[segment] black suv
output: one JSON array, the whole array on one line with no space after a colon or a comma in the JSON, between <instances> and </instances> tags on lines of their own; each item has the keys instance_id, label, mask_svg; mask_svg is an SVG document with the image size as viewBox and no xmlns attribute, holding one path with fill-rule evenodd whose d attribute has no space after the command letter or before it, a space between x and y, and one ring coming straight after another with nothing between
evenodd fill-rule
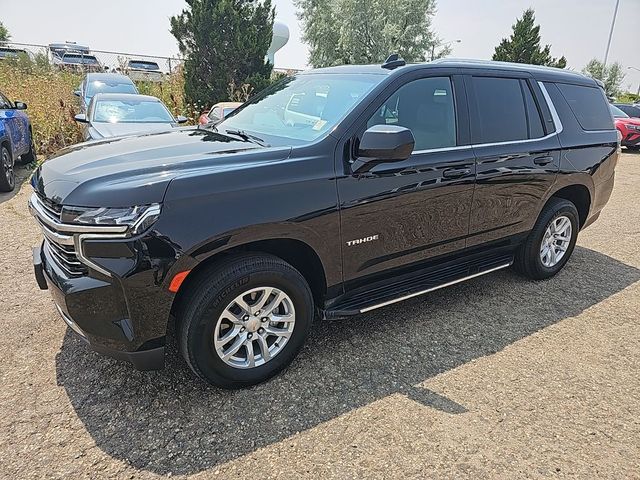
<instances>
[{"instance_id":1,"label":"black suv","mask_svg":"<svg viewBox=\"0 0 640 480\"><path fill-rule=\"evenodd\" d=\"M30 207L45 234L42 246L33 250L38 285L50 290L62 318L96 351L132 362L138 369L158 369L164 366L165 343L170 317L174 317L180 350L193 371L208 382L233 389L263 381L289 365L303 344L315 317L334 319L366 312L510 266L534 280L553 277L569 260L579 231L595 220L611 194L619 148L617 135L603 90L591 79L568 71L514 64L446 60L411 66L393 57L383 65L337 67L308 71L284 80L250 100L219 124L156 134L99 141L68 148L42 165L33 176Z\"/></svg>"}]
</instances>

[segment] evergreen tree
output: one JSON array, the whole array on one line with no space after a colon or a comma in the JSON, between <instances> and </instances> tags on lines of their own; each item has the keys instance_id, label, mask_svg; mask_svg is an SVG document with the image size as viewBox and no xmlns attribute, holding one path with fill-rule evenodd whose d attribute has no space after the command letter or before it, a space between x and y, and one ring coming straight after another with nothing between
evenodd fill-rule
<instances>
[{"instance_id":1,"label":"evergreen tree","mask_svg":"<svg viewBox=\"0 0 640 480\"><path fill-rule=\"evenodd\" d=\"M551 46L547 45L543 48L541 48L540 26L535 24L535 13L533 9L529 8L524 13L521 19L516 19L516 23L512 26L513 32L509 39L503 38L499 45L495 49L493 60L538 65L542 65L561 68L565 68L567 63L566 58L563 56L558 59L551 57Z\"/></svg>"},{"instance_id":2,"label":"evergreen tree","mask_svg":"<svg viewBox=\"0 0 640 480\"><path fill-rule=\"evenodd\" d=\"M9 41L11 37L11 35L9 33L7 28L0 22L0 41Z\"/></svg>"},{"instance_id":3,"label":"evergreen tree","mask_svg":"<svg viewBox=\"0 0 640 480\"><path fill-rule=\"evenodd\" d=\"M271 0L186 0L188 7L180 14L171 18L171 33L176 37L180 51L184 57L185 95L188 100L201 106L207 106L228 99L230 95L230 89L239 88L244 84L249 84L254 91L258 91L268 84L273 66L265 58L268 49L272 39L275 10L271 5Z\"/></svg>"}]
</instances>

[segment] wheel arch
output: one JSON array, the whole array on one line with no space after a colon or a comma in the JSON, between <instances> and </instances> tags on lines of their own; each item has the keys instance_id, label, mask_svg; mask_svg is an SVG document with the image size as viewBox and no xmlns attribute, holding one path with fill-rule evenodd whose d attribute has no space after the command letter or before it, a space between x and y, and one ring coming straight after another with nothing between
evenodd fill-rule
<instances>
[{"instance_id":1,"label":"wheel arch","mask_svg":"<svg viewBox=\"0 0 640 480\"><path fill-rule=\"evenodd\" d=\"M232 255L247 253L261 253L273 255L287 262L300 272L309 285L316 305L321 305L327 290L327 278L325 268L318 253L307 243L301 240L293 238L272 238L253 241L237 245L218 251L202 260L193 266L175 296L171 308L171 312L175 313L183 298L193 282L212 265ZM174 271L174 275L178 272Z\"/></svg>"},{"instance_id":2,"label":"wheel arch","mask_svg":"<svg viewBox=\"0 0 640 480\"><path fill-rule=\"evenodd\" d=\"M575 184L567 185L557 190L548 198L546 203L552 198L562 198L572 202L578 211L580 224L580 228L583 228L587 221L592 202L592 195L588 187L582 184Z\"/></svg>"}]
</instances>

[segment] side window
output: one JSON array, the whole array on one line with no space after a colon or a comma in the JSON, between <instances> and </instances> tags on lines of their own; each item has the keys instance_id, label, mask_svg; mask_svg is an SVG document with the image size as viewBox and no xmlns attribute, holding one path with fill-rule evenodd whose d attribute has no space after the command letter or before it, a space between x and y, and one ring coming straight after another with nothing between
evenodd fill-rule
<instances>
[{"instance_id":1,"label":"side window","mask_svg":"<svg viewBox=\"0 0 640 480\"><path fill-rule=\"evenodd\" d=\"M473 82L479 119L479 124L473 129L474 143L486 143L503 142L524 140L529 138L527 116L521 85L519 79L489 77L473 77Z\"/></svg>"},{"instance_id":2,"label":"side window","mask_svg":"<svg viewBox=\"0 0 640 480\"><path fill-rule=\"evenodd\" d=\"M217 107L212 110L210 117L210 118L215 120L219 120L222 118L221 115L221 111L220 107Z\"/></svg>"},{"instance_id":3,"label":"side window","mask_svg":"<svg viewBox=\"0 0 640 480\"><path fill-rule=\"evenodd\" d=\"M1 94L0 95L0 109L9 109L11 108L11 104L8 99Z\"/></svg>"},{"instance_id":4,"label":"side window","mask_svg":"<svg viewBox=\"0 0 640 480\"><path fill-rule=\"evenodd\" d=\"M614 128L610 111L603 92L599 87L593 87L557 83L558 88L570 107L581 127L585 130L610 130Z\"/></svg>"},{"instance_id":5,"label":"side window","mask_svg":"<svg viewBox=\"0 0 640 480\"><path fill-rule=\"evenodd\" d=\"M367 123L367 128L381 124L391 124L405 127L411 130L415 139L414 151L456 146L456 121L452 85L449 77L434 77L416 80L402 86L380 107Z\"/></svg>"},{"instance_id":6,"label":"side window","mask_svg":"<svg viewBox=\"0 0 640 480\"><path fill-rule=\"evenodd\" d=\"M524 95L527 114L528 131L530 139L540 138L544 136L544 130L540 112L534 98L529 85L525 80L521 80L521 84Z\"/></svg>"}]
</instances>

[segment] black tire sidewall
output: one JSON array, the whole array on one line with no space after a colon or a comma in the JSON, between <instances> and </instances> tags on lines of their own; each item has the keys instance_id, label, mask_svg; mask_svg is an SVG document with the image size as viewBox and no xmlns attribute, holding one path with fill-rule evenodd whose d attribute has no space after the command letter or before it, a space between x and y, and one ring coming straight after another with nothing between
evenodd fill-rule
<instances>
[{"instance_id":1,"label":"black tire sidewall","mask_svg":"<svg viewBox=\"0 0 640 480\"><path fill-rule=\"evenodd\" d=\"M3 145L0 149L0 191L7 192L12 191L15 187L15 169L13 175L13 184L9 183L6 177L6 173L3 159L5 150L12 159L11 152ZM15 167L15 160L14 162L14 169Z\"/></svg>"},{"instance_id":2,"label":"black tire sidewall","mask_svg":"<svg viewBox=\"0 0 640 480\"><path fill-rule=\"evenodd\" d=\"M237 388L262 382L276 374L288 365L298 352L307 338L313 318L313 300L303 277L290 267L271 271L257 271L247 275L243 275L224 285L220 285L214 295L204 296L191 317L186 342L190 362L199 375L214 384L228 388ZM293 302L296 318L294 330L284 349L264 365L248 369L235 368L225 363L215 351L213 342L214 330L218 319L226 307L240 294L254 288L269 286L278 288L287 294Z\"/></svg>"},{"instance_id":3,"label":"black tire sidewall","mask_svg":"<svg viewBox=\"0 0 640 480\"><path fill-rule=\"evenodd\" d=\"M564 266L570 258L576 243L580 224L578 213L574 205L568 201L564 201L553 208L549 209L541 218L538 228L535 229L535 233L532 244L532 248L529 254L529 261L533 262L534 271L539 278L548 278L558 273ZM566 216L571 221L572 233L571 239L567 250L562 258L556 265L549 267L544 265L540 256L540 249L543 237L550 223L560 216Z\"/></svg>"}]
</instances>

